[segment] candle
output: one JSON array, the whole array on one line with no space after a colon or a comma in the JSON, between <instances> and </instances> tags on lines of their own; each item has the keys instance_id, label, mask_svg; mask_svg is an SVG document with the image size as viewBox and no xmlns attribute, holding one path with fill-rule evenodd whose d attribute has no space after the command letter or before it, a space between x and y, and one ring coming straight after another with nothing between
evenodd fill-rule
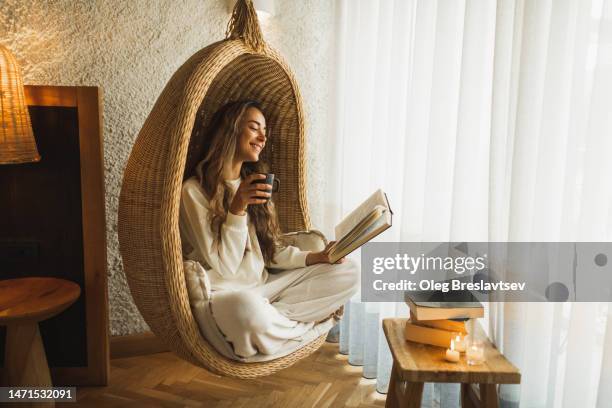
<instances>
[{"instance_id":1,"label":"candle","mask_svg":"<svg viewBox=\"0 0 612 408\"><path fill-rule=\"evenodd\" d=\"M464 337L462 337L460 333L457 333L454 337L454 349L461 353L465 353L466 351L466 341Z\"/></svg>"},{"instance_id":2,"label":"candle","mask_svg":"<svg viewBox=\"0 0 612 408\"><path fill-rule=\"evenodd\" d=\"M483 344L480 342L475 342L467 348L466 354L468 365L480 365L485 361Z\"/></svg>"},{"instance_id":3,"label":"candle","mask_svg":"<svg viewBox=\"0 0 612 408\"><path fill-rule=\"evenodd\" d=\"M456 350L455 349L454 340L451 340L451 342L450 349L446 349L446 360L453 363L457 363L458 362L460 357L460 353Z\"/></svg>"}]
</instances>

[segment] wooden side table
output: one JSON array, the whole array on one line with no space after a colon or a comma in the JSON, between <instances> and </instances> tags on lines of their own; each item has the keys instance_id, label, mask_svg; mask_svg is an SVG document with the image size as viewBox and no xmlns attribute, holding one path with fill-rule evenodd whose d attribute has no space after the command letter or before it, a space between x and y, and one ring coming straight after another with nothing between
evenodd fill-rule
<instances>
[{"instance_id":1,"label":"wooden side table","mask_svg":"<svg viewBox=\"0 0 612 408\"><path fill-rule=\"evenodd\" d=\"M52 278L21 278L0 281L0 325L7 326L5 353L5 371L3 383L9 386L31 386L50 387L52 384L48 365L37 322L53 317L64 310L77 300L80 295L80 287L76 284L67 280Z\"/></svg>"},{"instance_id":2,"label":"wooden side table","mask_svg":"<svg viewBox=\"0 0 612 408\"><path fill-rule=\"evenodd\" d=\"M408 319L393 319L383 319L383 329L393 357L393 366L385 407L390 408L400 407L405 408L420 407L425 382L452 383L461 383L461 404L463 408L481 407L498 408L497 389L497 384L519 384L521 376L517 368L508 361L488 340L484 342L486 362L482 365L472 366L467 365L464 353L459 363L450 363L445 360L445 349L438 347L420 344L405 340L404 335L405 324ZM477 334L479 338L486 339L482 329L478 326ZM474 384L478 384L479 392L474 389Z\"/></svg>"}]
</instances>

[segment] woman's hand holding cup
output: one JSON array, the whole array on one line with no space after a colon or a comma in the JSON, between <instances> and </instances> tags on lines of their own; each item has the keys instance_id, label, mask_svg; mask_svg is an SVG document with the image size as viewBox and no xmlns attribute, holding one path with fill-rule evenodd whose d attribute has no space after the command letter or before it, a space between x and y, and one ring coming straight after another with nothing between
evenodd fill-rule
<instances>
[{"instance_id":1,"label":"woman's hand holding cup","mask_svg":"<svg viewBox=\"0 0 612 408\"><path fill-rule=\"evenodd\" d=\"M251 174L244 179L240 184L234 196L229 209L232 214L241 216L246 214L247 205L258 204L263 204L267 202L271 196L272 186L268 184L256 183L257 180L266 180L266 174Z\"/></svg>"}]
</instances>

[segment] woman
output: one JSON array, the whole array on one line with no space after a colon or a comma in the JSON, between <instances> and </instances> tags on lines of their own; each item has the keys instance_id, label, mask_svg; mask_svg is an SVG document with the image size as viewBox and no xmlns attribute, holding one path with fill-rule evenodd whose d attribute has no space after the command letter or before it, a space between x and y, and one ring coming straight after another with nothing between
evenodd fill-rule
<instances>
[{"instance_id":1,"label":"woman","mask_svg":"<svg viewBox=\"0 0 612 408\"><path fill-rule=\"evenodd\" d=\"M215 114L205 132L205 157L196 167L196 175L185 181L182 191L180 218L181 234L187 258L203 264L210 281L212 291L210 309L216 325L237 356L245 358L258 354L275 354L290 340L298 338L313 328L316 323L326 320L358 290L359 272L355 263L343 260L331 265L326 249L320 252L302 251L295 247L279 245L280 232L269 185L256 182L264 178L268 168L258 159L266 144L266 120L260 105L252 100L228 103ZM270 274L265 267L271 267L282 272Z\"/></svg>"}]
</instances>

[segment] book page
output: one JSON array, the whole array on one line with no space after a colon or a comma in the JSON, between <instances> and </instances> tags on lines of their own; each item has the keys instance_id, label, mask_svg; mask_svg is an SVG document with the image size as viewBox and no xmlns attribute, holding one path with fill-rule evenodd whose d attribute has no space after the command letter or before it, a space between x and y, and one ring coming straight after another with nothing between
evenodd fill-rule
<instances>
[{"instance_id":1,"label":"book page","mask_svg":"<svg viewBox=\"0 0 612 408\"><path fill-rule=\"evenodd\" d=\"M348 246L358 238L367 233L371 230L373 225L381 218L382 214L386 211L384 207L377 205L375 209L368 216L363 219L348 233L340 240L336 242L332 249L334 251L341 251Z\"/></svg>"},{"instance_id":2,"label":"book page","mask_svg":"<svg viewBox=\"0 0 612 408\"><path fill-rule=\"evenodd\" d=\"M365 218L374 211L377 205L380 205L388 209L387 201L382 190L379 189L341 221L335 228L335 238L338 242Z\"/></svg>"},{"instance_id":3,"label":"book page","mask_svg":"<svg viewBox=\"0 0 612 408\"><path fill-rule=\"evenodd\" d=\"M361 231L361 233L352 240L343 239L344 245L334 248L329 255L333 262L347 255L367 242L383 231L391 226L391 215L389 210L382 210L385 211L376 218L371 224Z\"/></svg>"}]
</instances>

